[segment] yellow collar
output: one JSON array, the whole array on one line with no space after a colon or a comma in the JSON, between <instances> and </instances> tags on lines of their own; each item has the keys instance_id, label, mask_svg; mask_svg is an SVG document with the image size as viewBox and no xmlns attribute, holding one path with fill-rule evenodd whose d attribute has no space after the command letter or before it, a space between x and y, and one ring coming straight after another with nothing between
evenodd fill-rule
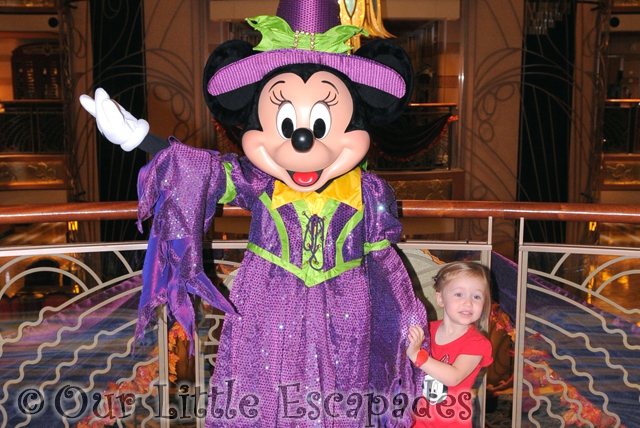
<instances>
[{"instance_id":1,"label":"yellow collar","mask_svg":"<svg viewBox=\"0 0 640 428\"><path fill-rule=\"evenodd\" d=\"M312 214L319 214L329 198L346 204L361 212L362 210L361 179L361 169L358 167L334 180L325 190L320 193L314 191L310 192L300 192L292 189L282 182L277 179L275 183L271 206L272 210L289 203L299 200L305 200Z\"/></svg>"}]
</instances>

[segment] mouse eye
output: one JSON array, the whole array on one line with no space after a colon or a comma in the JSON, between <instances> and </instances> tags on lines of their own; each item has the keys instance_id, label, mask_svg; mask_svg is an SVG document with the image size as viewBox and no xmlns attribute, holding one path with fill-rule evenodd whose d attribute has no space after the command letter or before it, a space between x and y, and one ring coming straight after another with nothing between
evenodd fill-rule
<instances>
[{"instance_id":1,"label":"mouse eye","mask_svg":"<svg viewBox=\"0 0 640 428\"><path fill-rule=\"evenodd\" d=\"M293 133L296 128L296 113L294 108L292 104L287 102L281 105L277 114L277 119L276 117L278 131L281 137L285 139L290 139Z\"/></svg>"},{"instance_id":2,"label":"mouse eye","mask_svg":"<svg viewBox=\"0 0 640 428\"><path fill-rule=\"evenodd\" d=\"M314 105L311 111L310 118L310 123L313 130L314 138L321 139L327 135L330 129L331 125L331 115L327 106L325 103L318 103Z\"/></svg>"}]
</instances>

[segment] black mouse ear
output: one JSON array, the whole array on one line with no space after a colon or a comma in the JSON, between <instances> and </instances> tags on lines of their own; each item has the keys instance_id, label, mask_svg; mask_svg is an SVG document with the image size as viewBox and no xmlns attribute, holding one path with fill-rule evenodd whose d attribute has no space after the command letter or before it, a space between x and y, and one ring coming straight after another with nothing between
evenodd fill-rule
<instances>
[{"instance_id":1,"label":"black mouse ear","mask_svg":"<svg viewBox=\"0 0 640 428\"><path fill-rule=\"evenodd\" d=\"M257 83L244 86L232 91L226 92L215 96L210 94L208 90L208 85L210 80L215 73L222 68L230 64L257 53L251 44L247 42L239 40L232 40L224 43L217 47L210 56L204 69L203 84L203 90L206 103L215 118L219 121L229 125L241 125L245 123L251 111L251 103L254 97L257 86Z\"/></svg>"},{"instance_id":2,"label":"black mouse ear","mask_svg":"<svg viewBox=\"0 0 640 428\"><path fill-rule=\"evenodd\" d=\"M367 106L366 111L370 123L375 124L383 124L388 123L396 119L403 112L411 98L413 87L413 69L409 58L404 50L396 43L389 40L381 39L376 39L366 43L353 54L370 59L387 66L399 73L404 80L406 85L406 91L402 98L398 98L388 93L372 87L361 84L357 85L360 96Z\"/></svg>"}]
</instances>

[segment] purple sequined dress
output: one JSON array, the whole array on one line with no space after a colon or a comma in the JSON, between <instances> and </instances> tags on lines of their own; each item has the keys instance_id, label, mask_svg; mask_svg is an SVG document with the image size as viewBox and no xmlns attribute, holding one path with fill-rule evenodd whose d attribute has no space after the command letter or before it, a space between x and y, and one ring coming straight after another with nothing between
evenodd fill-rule
<instances>
[{"instance_id":1,"label":"purple sequined dress","mask_svg":"<svg viewBox=\"0 0 640 428\"><path fill-rule=\"evenodd\" d=\"M422 372L414 369L405 354L408 325L427 325L424 306L416 299L407 272L393 246L401 232L393 190L377 175L361 173L362 211L330 198L319 215L311 215L303 199L270 209L275 180L242 158L189 147L171 139L171 147L159 153L141 172L139 180L140 220L155 214L145 269L146 281L163 283L147 284L141 303L141 325L147 322L154 305L165 302L180 321L181 311L192 312L186 292L198 294L218 307L222 303L202 277L201 244L203 233L210 226L217 202L221 201L252 211L249 245L231 291L231 300L238 313L226 313L208 403L206 427L316 427L411 426L410 407L421 386Z\"/></svg>"}]
</instances>

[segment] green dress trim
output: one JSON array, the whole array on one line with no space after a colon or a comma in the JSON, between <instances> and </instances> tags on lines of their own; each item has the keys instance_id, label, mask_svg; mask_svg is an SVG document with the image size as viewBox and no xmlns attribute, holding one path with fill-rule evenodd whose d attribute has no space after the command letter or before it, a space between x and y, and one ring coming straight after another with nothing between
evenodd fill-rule
<instances>
[{"instance_id":1,"label":"green dress trim","mask_svg":"<svg viewBox=\"0 0 640 428\"><path fill-rule=\"evenodd\" d=\"M280 240L282 254L281 259L284 263L290 264L290 256L289 252L290 248L288 236L284 222L280 214L277 210L272 210L269 208L271 205L271 198L265 193L261 193L260 199L267 208L276 226Z\"/></svg>"},{"instance_id":2,"label":"green dress trim","mask_svg":"<svg viewBox=\"0 0 640 428\"><path fill-rule=\"evenodd\" d=\"M373 251L378 251L383 249L391 245L390 241L386 239L372 243L364 242L364 254L366 255Z\"/></svg>"},{"instance_id":3,"label":"green dress trim","mask_svg":"<svg viewBox=\"0 0 640 428\"><path fill-rule=\"evenodd\" d=\"M322 283L362 264L363 258L358 258L344 263L342 251L344 243L347 237L363 219L363 211L357 211L351 219L344 226L336 242L336 260L335 267L326 271L318 271L311 267L309 260L311 252L303 249L302 268L291 263L288 234L283 220L277 209L271 210L271 199L265 192L259 198L270 214L274 222L280 238L282 255L278 256L251 242L247 244L247 249L266 260L284 269L302 280L308 288ZM323 242L325 242L331 220L340 202L329 198L319 216L324 219ZM299 200L292 203L300 220L301 230L305 230L309 220L307 216L308 206L304 200ZM390 245L387 239L373 243L364 243L364 255L374 251L380 250ZM322 252L316 255L318 263L324 262Z\"/></svg>"},{"instance_id":4,"label":"green dress trim","mask_svg":"<svg viewBox=\"0 0 640 428\"><path fill-rule=\"evenodd\" d=\"M336 241L336 266L340 266L344 263L342 251L343 246L345 241L348 236L362 220L363 216L363 211L357 211L351 219L346 223Z\"/></svg>"},{"instance_id":5,"label":"green dress trim","mask_svg":"<svg viewBox=\"0 0 640 428\"><path fill-rule=\"evenodd\" d=\"M225 192L218 202L220 204L225 204L230 202L235 199L237 193L235 185L231 178L232 165L227 162L221 162L225 169L226 179L226 187Z\"/></svg>"}]
</instances>

